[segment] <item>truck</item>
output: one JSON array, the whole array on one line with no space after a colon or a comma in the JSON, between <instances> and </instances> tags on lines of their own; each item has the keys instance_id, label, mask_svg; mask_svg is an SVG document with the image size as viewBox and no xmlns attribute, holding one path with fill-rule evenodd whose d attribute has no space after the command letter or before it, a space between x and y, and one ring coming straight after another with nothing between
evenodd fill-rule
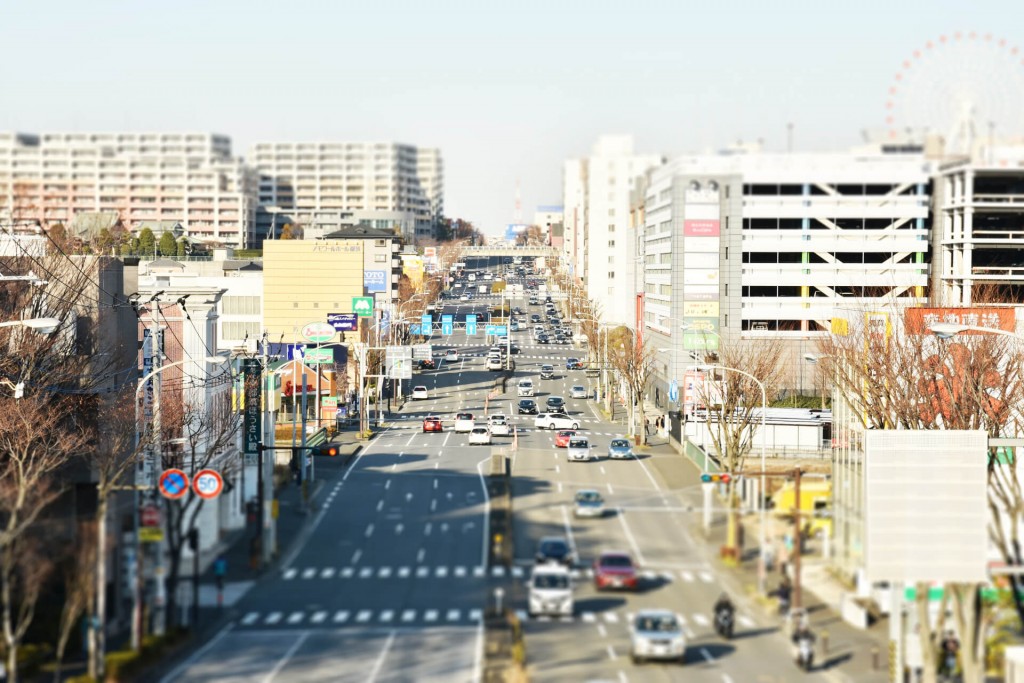
<instances>
[{"instance_id":1,"label":"truck","mask_svg":"<svg viewBox=\"0 0 1024 683\"><path fill-rule=\"evenodd\" d=\"M490 285L482 284L478 286L478 290L479 294L484 295L488 294L490 291Z\"/></svg>"},{"instance_id":2,"label":"truck","mask_svg":"<svg viewBox=\"0 0 1024 683\"><path fill-rule=\"evenodd\" d=\"M819 532L831 536L832 530L831 508L832 492L831 482L825 481L805 481L801 481L799 507L797 504L795 487L792 482L787 482L772 495L772 506L777 517L792 517L795 507L803 514L803 527L808 528L812 536Z\"/></svg>"}]
</instances>

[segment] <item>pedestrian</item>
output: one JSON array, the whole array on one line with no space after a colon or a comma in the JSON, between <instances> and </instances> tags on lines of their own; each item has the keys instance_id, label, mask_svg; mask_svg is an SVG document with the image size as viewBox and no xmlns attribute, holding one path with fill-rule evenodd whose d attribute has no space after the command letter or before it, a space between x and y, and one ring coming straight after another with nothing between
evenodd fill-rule
<instances>
[{"instance_id":1,"label":"pedestrian","mask_svg":"<svg viewBox=\"0 0 1024 683\"><path fill-rule=\"evenodd\" d=\"M650 434L650 418L645 417L645 436L649 436Z\"/></svg>"}]
</instances>

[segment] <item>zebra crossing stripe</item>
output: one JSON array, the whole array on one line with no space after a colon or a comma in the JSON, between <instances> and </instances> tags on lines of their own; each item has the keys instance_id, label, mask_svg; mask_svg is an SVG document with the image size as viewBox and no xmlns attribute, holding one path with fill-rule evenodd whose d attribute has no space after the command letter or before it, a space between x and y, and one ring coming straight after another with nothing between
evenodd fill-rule
<instances>
[{"instance_id":1,"label":"zebra crossing stripe","mask_svg":"<svg viewBox=\"0 0 1024 683\"><path fill-rule=\"evenodd\" d=\"M283 614L280 612L271 612L267 617L265 623L273 625L279 623L283 617Z\"/></svg>"},{"instance_id":2,"label":"zebra crossing stripe","mask_svg":"<svg viewBox=\"0 0 1024 683\"><path fill-rule=\"evenodd\" d=\"M485 574L485 567L481 566L477 566L473 568L473 576L477 578L483 577Z\"/></svg>"},{"instance_id":3,"label":"zebra crossing stripe","mask_svg":"<svg viewBox=\"0 0 1024 683\"><path fill-rule=\"evenodd\" d=\"M469 618L473 621L480 621L482 618L482 610L478 609L474 609L469 611Z\"/></svg>"},{"instance_id":4,"label":"zebra crossing stripe","mask_svg":"<svg viewBox=\"0 0 1024 683\"><path fill-rule=\"evenodd\" d=\"M518 566L512 566L511 571L512 577L517 578L521 578L524 574L523 568Z\"/></svg>"},{"instance_id":5,"label":"zebra crossing stripe","mask_svg":"<svg viewBox=\"0 0 1024 683\"><path fill-rule=\"evenodd\" d=\"M743 627L748 628L752 628L755 626L755 622L751 618L744 615L739 615L738 620Z\"/></svg>"},{"instance_id":6,"label":"zebra crossing stripe","mask_svg":"<svg viewBox=\"0 0 1024 683\"><path fill-rule=\"evenodd\" d=\"M365 623L369 621L372 617L372 610L362 610L357 613L356 620L359 623Z\"/></svg>"},{"instance_id":7,"label":"zebra crossing stripe","mask_svg":"<svg viewBox=\"0 0 1024 683\"><path fill-rule=\"evenodd\" d=\"M707 626L709 623L709 619L704 615L699 613L693 615L694 621L700 626Z\"/></svg>"},{"instance_id":8,"label":"zebra crossing stripe","mask_svg":"<svg viewBox=\"0 0 1024 683\"><path fill-rule=\"evenodd\" d=\"M383 610L380 615L380 622L388 622L392 621L394 614L393 610Z\"/></svg>"},{"instance_id":9,"label":"zebra crossing stripe","mask_svg":"<svg viewBox=\"0 0 1024 683\"><path fill-rule=\"evenodd\" d=\"M386 578L390 577L391 573L391 567L380 567L378 574L378 578Z\"/></svg>"},{"instance_id":10,"label":"zebra crossing stripe","mask_svg":"<svg viewBox=\"0 0 1024 683\"><path fill-rule=\"evenodd\" d=\"M301 622L305 617L305 613L300 611L296 611L289 615L287 623L292 624L297 624Z\"/></svg>"},{"instance_id":11,"label":"zebra crossing stripe","mask_svg":"<svg viewBox=\"0 0 1024 683\"><path fill-rule=\"evenodd\" d=\"M373 569L368 567L364 567L366 568L361 569L359 574L359 578L368 578L374 574Z\"/></svg>"},{"instance_id":12,"label":"zebra crossing stripe","mask_svg":"<svg viewBox=\"0 0 1024 683\"><path fill-rule=\"evenodd\" d=\"M454 575L457 577L466 577L466 571L465 567L461 566L457 566L454 570Z\"/></svg>"},{"instance_id":13,"label":"zebra crossing stripe","mask_svg":"<svg viewBox=\"0 0 1024 683\"><path fill-rule=\"evenodd\" d=\"M436 621L438 617L438 610L434 609L430 609L425 612L424 616L424 620L430 622Z\"/></svg>"},{"instance_id":14,"label":"zebra crossing stripe","mask_svg":"<svg viewBox=\"0 0 1024 683\"><path fill-rule=\"evenodd\" d=\"M258 612L249 612L242 618L241 623L244 625L251 625L257 621L260 616Z\"/></svg>"},{"instance_id":15,"label":"zebra crossing stripe","mask_svg":"<svg viewBox=\"0 0 1024 683\"><path fill-rule=\"evenodd\" d=\"M592 612L584 612L581 616L583 622L588 623L592 623L596 622L596 615Z\"/></svg>"},{"instance_id":16,"label":"zebra crossing stripe","mask_svg":"<svg viewBox=\"0 0 1024 683\"><path fill-rule=\"evenodd\" d=\"M408 609L403 612L401 618L402 622L410 622L415 621L416 611L412 609Z\"/></svg>"},{"instance_id":17,"label":"zebra crossing stripe","mask_svg":"<svg viewBox=\"0 0 1024 683\"><path fill-rule=\"evenodd\" d=\"M503 578L505 575L505 567L500 565L492 566L492 577L497 578Z\"/></svg>"},{"instance_id":18,"label":"zebra crossing stripe","mask_svg":"<svg viewBox=\"0 0 1024 683\"><path fill-rule=\"evenodd\" d=\"M323 569L320 574L320 577L324 579L328 579L332 578L336 569L328 567Z\"/></svg>"},{"instance_id":19,"label":"zebra crossing stripe","mask_svg":"<svg viewBox=\"0 0 1024 683\"><path fill-rule=\"evenodd\" d=\"M423 578L428 576L430 571L429 567L422 567L422 566L418 568L416 573L418 578Z\"/></svg>"},{"instance_id":20,"label":"zebra crossing stripe","mask_svg":"<svg viewBox=\"0 0 1024 683\"><path fill-rule=\"evenodd\" d=\"M297 569L293 568L289 568L284 571L283 575L283 579L290 580L294 578L298 574Z\"/></svg>"},{"instance_id":21,"label":"zebra crossing stripe","mask_svg":"<svg viewBox=\"0 0 1024 683\"><path fill-rule=\"evenodd\" d=\"M706 571L699 572L700 579L705 582L710 583L714 581L713 577L711 573Z\"/></svg>"},{"instance_id":22,"label":"zebra crossing stripe","mask_svg":"<svg viewBox=\"0 0 1024 683\"><path fill-rule=\"evenodd\" d=\"M398 578L407 578L410 574L410 567L400 567L398 570Z\"/></svg>"},{"instance_id":23,"label":"zebra crossing stripe","mask_svg":"<svg viewBox=\"0 0 1024 683\"><path fill-rule=\"evenodd\" d=\"M316 568L308 568L303 570L302 575L302 579L309 579L316 575Z\"/></svg>"},{"instance_id":24,"label":"zebra crossing stripe","mask_svg":"<svg viewBox=\"0 0 1024 683\"><path fill-rule=\"evenodd\" d=\"M326 611L318 611L313 614L311 618L311 622L317 624L322 623L325 621L328 614Z\"/></svg>"},{"instance_id":25,"label":"zebra crossing stripe","mask_svg":"<svg viewBox=\"0 0 1024 683\"><path fill-rule=\"evenodd\" d=\"M460 610L456 609L449 609L447 615L447 621L451 622L454 621L458 621L460 617Z\"/></svg>"},{"instance_id":26,"label":"zebra crossing stripe","mask_svg":"<svg viewBox=\"0 0 1024 683\"><path fill-rule=\"evenodd\" d=\"M447 576L448 571L447 567L441 566L436 567L436 578L443 578Z\"/></svg>"},{"instance_id":27,"label":"zebra crossing stripe","mask_svg":"<svg viewBox=\"0 0 1024 683\"><path fill-rule=\"evenodd\" d=\"M334 623L343 623L347 621L351 613L347 610L340 610L335 613L333 619Z\"/></svg>"},{"instance_id":28,"label":"zebra crossing stripe","mask_svg":"<svg viewBox=\"0 0 1024 683\"><path fill-rule=\"evenodd\" d=\"M354 568L350 567L346 567L341 570L340 575L343 578L351 578L354 573Z\"/></svg>"},{"instance_id":29,"label":"zebra crossing stripe","mask_svg":"<svg viewBox=\"0 0 1024 683\"><path fill-rule=\"evenodd\" d=\"M618 623L619 619L618 615L614 612L604 612L604 618L607 623Z\"/></svg>"}]
</instances>

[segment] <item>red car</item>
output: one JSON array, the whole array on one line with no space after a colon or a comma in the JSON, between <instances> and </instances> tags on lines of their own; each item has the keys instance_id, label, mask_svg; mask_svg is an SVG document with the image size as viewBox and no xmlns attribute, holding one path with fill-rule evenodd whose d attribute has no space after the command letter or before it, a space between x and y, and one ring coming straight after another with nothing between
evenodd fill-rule
<instances>
[{"instance_id":1,"label":"red car","mask_svg":"<svg viewBox=\"0 0 1024 683\"><path fill-rule=\"evenodd\" d=\"M629 554L622 552L603 552L593 563L595 587L598 590L609 588L618 588L632 590L636 590L638 582L637 569Z\"/></svg>"},{"instance_id":2,"label":"red car","mask_svg":"<svg viewBox=\"0 0 1024 683\"><path fill-rule=\"evenodd\" d=\"M568 448L569 440L577 434L574 430L559 430L556 434L554 440L555 447L562 448Z\"/></svg>"},{"instance_id":3,"label":"red car","mask_svg":"<svg viewBox=\"0 0 1024 683\"><path fill-rule=\"evenodd\" d=\"M440 418L436 416L428 416L423 421L423 432L443 432L442 423Z\"/></svg>"}]
</instances>

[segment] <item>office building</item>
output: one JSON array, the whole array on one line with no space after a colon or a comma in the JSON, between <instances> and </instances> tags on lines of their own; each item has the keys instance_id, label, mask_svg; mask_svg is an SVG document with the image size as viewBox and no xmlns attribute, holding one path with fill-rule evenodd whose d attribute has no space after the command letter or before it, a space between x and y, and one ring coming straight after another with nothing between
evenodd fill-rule
<instances>
[{"instance_id":1,"label":"office building","mask_svg":"<svg viewBox=\"0 0 1024 683\"><path fill-rule=\"evenodd\" d=\"M0 133L0 219L8 223L37 222L47 227L59 223L69 228L82 225L75 217L83 213L107 215L133 233L146 224L180 225L183 235L210 246L250 247L254 242L256 175L232 154L229 137L206 133L44 133L40 134Z\"/></svg>"},{"instance_id":2,"label":"office building","mask_svg":"<svg viewBox=\"0 0 1024 683\"><path fill-rule=\"evenodd\" d=\"M334 224L335 217L341 222L343 214L356 219L359 225L376 229L396 230L408 241L431 237L443 214L443 165L439 150L389 142L370 143L352 142L260 142L252 148L249 161L258 171L260 177L258 194L260 210L257 222L259 235L269 237L279 236L285 224L297 224L309 230L305 238L319 238L344 224Z\"/></svg>"}]
</instances>

